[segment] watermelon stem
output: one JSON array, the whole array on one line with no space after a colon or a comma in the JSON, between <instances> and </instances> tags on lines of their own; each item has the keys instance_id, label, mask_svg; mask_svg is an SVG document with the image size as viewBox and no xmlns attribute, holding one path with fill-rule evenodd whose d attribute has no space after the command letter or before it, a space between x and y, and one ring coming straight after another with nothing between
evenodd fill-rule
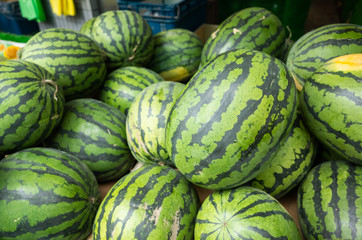
<instances>
[{"instance_id":1,"label":"watermelon stem","mask_svg":"<svg viewBox=\"0 0 362 240\"><path fill-rule=\"evenodd\" d=\"M58 100L58 99L56 95L57 95L58 91L58 86L56 82L52 80L46 79L45 78L42 82L45 84L50 84L54 86L55 86L54 98L57 102Z\"/></svg>"}]
</instances>

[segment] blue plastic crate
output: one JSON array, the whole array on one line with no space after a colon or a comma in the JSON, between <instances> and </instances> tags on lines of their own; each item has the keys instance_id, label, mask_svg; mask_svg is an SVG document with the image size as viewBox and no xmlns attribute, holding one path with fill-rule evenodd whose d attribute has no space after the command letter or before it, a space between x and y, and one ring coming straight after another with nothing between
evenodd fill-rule
<instances>
[{"instance_id":1,"label":"blue plastic crate","mask_svg":"<svg viewBox=\"0 0 362 240\"><path fill-rule=\"evenodd\" d=\"M139 13L143 17L144 17L149 24L154 34L158 33L158 32L175 28L182 28L187 29L193 31L195 30L206 21L207 7L207 0L188 0L180 1L174 4L167 4L157 3L161 1L130 1L118 0L118 5L120 10L131 10Z\"/></svg>"}]
</instances>

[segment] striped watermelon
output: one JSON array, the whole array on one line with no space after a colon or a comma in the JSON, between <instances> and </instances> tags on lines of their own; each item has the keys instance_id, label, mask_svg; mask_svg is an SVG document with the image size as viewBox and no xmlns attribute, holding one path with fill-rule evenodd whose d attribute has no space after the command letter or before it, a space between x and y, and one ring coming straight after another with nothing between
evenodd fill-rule
<instances>
[{"instance_id":1,"label":"striped watermelon","mask_svg":"<svg viewBox=\"0 0 362 240\"><path fill-rule=\"evenodd\" d=\"M166 150L165 134L168 116L174 103L180 95L185 86L184 84L177 82L165 81L153 84L146 88L136 97L131 106L128 113L126 122L127 140L131 152L136 159L141 162L148 163L161 162L169 165L173 165Z\"/></svg>"},{"instance_id":2,"label":"striped watermelon","mask_svg":"<svg viewBox=\"0 0 362 240\"><path fill-rule=\"evenodd\" d=\"M21 59L27 61L35 63L43 67L54 75L57 84L63 88L66 100L90 96L96 92L103 82L106 76L106 68L104 55L99 46L90 38L83 34L69 29L55 28L51 28L40 32L34 35L27 43L23 49L21 55Z\"/></svg>"},{"instance_id":3,"label":"striped watermelon","mask_svg":"<svg viewBox=\"0 0 362 240\"><path fill-rule=\"evenodd\" d=\"M54 129L59 123L62 117L64 109L64 98L62 90L56 84L52 75L42 67L36 64L19 60L7 60L0 62L0 155L14 152L18 150L36 145L49 136Z\"/></svg>"},{"instance_id":4,"label":"striped watermelon","mask_svg":"<svg viewBox=\"0 0 362 240\"><path fill-rule=\"evenodd\" d=\"M154 35L154 53L152 58L148 67L161 75L166 80L183 82L189 80L198 69L200 64L203 45L202 41L195 33L185 29L176 28L160 32Z\"/></svg>"},{"instance_id":5,"label":"striped watermelon","mask_svg":"<svg viewBox=\"0 0 362 240\"><path fill-rule=\"evenodd\" d=\"M162 82L163 78L155 72L149 69L142 67L132 66L128 66L119 68L111 72L106 78L103 86L100 91L99 99L104 102L117 108L126 115L128 114L128 110L136 96L146 87L158 82Z\"/></svg>"},{"instance_id":6,"label":"striped watermelon","mask_svg":"<svg viewBox=\"0 0 362 240\"><path fill-rule=\"evenodd\" d=\"M78 240L85 239L91 232L92 224L100 202L100 194L97 182L94 176L87 166L78 159L71 155L55 149L45 148L29 148L12 154L5 158L0 163L0 210L1 214L0 223L0 239L5 240L15 239L19 240L40 239L71 239Z\"/></svg>"},{"instance_id":7,"label":"striped watermelon","mask_svg":"<svg viewBox=\"0 0 362 240\"><path fill-rule=\"evenodd\" d=\"M130 240L128 239L156 240L178 239L193 240L194 225L199 205L198 195L192 185L179 172L167 166L154 165L143 166L120 179L111 189L107 194L101 204L97 213L93 227L93 240L119 239Z\"/></svg>"},{"instance_id":8,"label":"striped watermelon","mask_svg":"<svg viewBox=\"0 0 362 240\"><path fill-rule=\"evenodd\" d=\"M81 28L80 28L79 32L90 37L92 37L92 34L93 24L96 18L97 17L92 17L94 18L91 18L82 24Z\"/></svg>"},{"instance_id":9,"label":"striped watermelon","mask_svg":"<svg viewBox=\"0 0 362 240\"><path fill-rule=\"evenodd\" d=\"M329 60L338 56L355 53L362 53L362 26L346 23L339 23L337 24L324 25L305 34L297 40L289 52L286 63L294 78L298 90L301 90L309 77L322 65Z\"/></svg>"},{"instance_id":10,"label":"striped watermelon","mask_svg":"<svg viewBox=\"0 0 362 240\"><path fill-rule=\"evenodd\" d=\"M195 229L195 239L221 239L225 240L240 239L286 239L295 240L302 239L301 235L297 226L293 219L282 205L270 195L259 189L246 186L242 186L236 188L213 192L206 198L197 214Z\"/></svg>"},{"instance_id":11,"label":"striped watermelon","mask_svg":"<svg viewBox=\"0 0 362 240\"><path fill-rule=\"evenodd\" d=\"M301 228L306 239L362 239L362 184L362 167L348 161L336 160L334 161L329 161L319 164L312 169L303 181L298 191L297 201L298 205L298 215Z\"/></svg>"},{"instance_id":12,"label":"striped watermelon","mask_svg":"<svg viewBox=\"0 0 362 240\"><path fill-rule=\"evenodd\" d=\"M107 11L96 17L93 24L92 33L93 38L105 52L107 57L107 67L113 70L117 68L131 65L140 66L145 66L151 59L153 51L153 34L151 28L145 19L141 15L134 11L124 10L117 10L113 11Z\"/></svg>"},{"instance_id":13,"label":"striped watermelon","mask_svg":"<svg viewBox=\"0 0 362 240\"><path fill-rule=\"evenodd\" d=\"M358 164L362 165L362 67L362 53L358 54L350 54L331 59L323 65L315 72L312 75L305 84L300 96L303 115L305 122L312 134L316 136L325 146L333 150L346 159Z\"/></svg>"},{"instance_id":14,"label":"striped watermelon","mask_svg":"<svg viewBox=\"0 0 362 240\"><path fill-rule=\"evenodd\" d=\"M265 53L254 50L237 49L219 55L201 68L188 83L183 92L176 102L170 113L166 133L166 146L168 154L175 165L192 183L208 189L225 189L240 185L256 177L276 152L283 138L287 136L296 115L297 102L295 85L292 78L284 64L279 60Z\"/></svg>"},{"instance_id":15,"label":"striped watermelon","mask_svg":"<svg viewBox=\"0 0 362 240\"><path fill-rule=\"evenodd\" d=\"M311 168L317 152L317 140L310 134L302 120L301 113L298 111L297 117L293 124L292 129L287 137L280 147L268 166L263 169L250 183L251 186L261 189L278 199L287 194L292 189L298 185Z\"/></svg>"},{"instance_id":16,"label":"striped watermelon","mask_svg":"<svg viewBox=\"0 0 362 240\"><path fill-rule=\"evenodd\" d=\"M117 180L131 169L135 161L131 154L127 144L125 122L126 124L126 116L115 108L95 99L85 98L76 99L66 102L65 107L64 115L59 126L50 137L46 141L46 146L58 149L69 153L75 156L84 162L93 172L99 182L113 180Z\"/></svg>"},{"instance_id":17,"label":"striped watermelon","mask_svg":"<svg viewBox=\"0 0 362 240\"><path fill-rule=\"evenodd\" d=\"M217 29L206 41L201 55L201 65L203 65L209 60L221 53L234 49L243 48L262 51L271 55L277 57L281 54L284 45L285 37L285 30L279 18L268 10L258 7L250 7L237 12L230 16L219 25Z\"/></svg>"}]
</instances>

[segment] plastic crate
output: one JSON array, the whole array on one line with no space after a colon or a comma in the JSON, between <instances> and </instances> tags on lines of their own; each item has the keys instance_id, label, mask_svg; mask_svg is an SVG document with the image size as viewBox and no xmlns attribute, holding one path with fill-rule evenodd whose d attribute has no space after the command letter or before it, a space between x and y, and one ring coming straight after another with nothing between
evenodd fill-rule
<instances>
[{"instance_id":1,"label":"plastic crate","mask_svg":"<svg viewBox=\"0 0 362 240\"><path fill-rule=\"evenodd\" d=\"M8 33L10 33L22 35L28 35L33 34L39 31L38 23L34 21L30 21L26 19L21 16L20 6L18 1L0 1L0 31Z\"/></svg>"},{"instance_id":2,"label":"plastic crate","mask_svg":"<svg viewBox=\"0 0 362 240\"><path fill-rule=\"evenodd\" d=\"M168 4L158 3L162 1L152 1L148 0L144 1L130 1L118 0L118 5L120 10L131 10L139 13L149 24L154 34L162 31L171 29L176 28L183 28L192 31L196 30L200 26L206 21L207 9L207 0L190 0L178 1L178 3L172 4Z\"/></svg>"}]
</instances>

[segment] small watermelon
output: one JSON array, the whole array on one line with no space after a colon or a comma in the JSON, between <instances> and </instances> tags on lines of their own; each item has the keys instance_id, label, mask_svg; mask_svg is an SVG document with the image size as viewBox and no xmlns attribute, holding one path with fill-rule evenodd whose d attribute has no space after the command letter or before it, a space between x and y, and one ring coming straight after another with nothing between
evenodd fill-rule
<instances>
[{"instance_id":1,"label":"small watermelon","mask_svg":"<svg viewBox=\"0 0 362 240\"><path fill-rule=\"evenodd\" d=\"M0 239L4 240L55 239L67 239L78 240L85 239L91 232L93 222L96 213L101 201L97 182L95 177L88 167L77 158L67 153L55 149L47 148L34 148L36 147L22 150L12 154L0 161L0 210L1 214L0 223Z\"/></svg>"},{"instance_id":2,"label":"small watermelon","mask_svg":"<svg viewBox=\"0 0 362 240\"><path fill-rule=\"evenodd\" d=\"M194 226L198 209L200 204L197 193L193 187L182 174L170 167L153 164L152 165L144 166L130 173L119 180L110 190L105 197L100 206L96 216L93 228L93 240L115 239L124 240L134 239L151 240L159 240L178 239L193 240L194 230Z\"/></svg>"},{"instance_id":3,"label":"small watermelon","mask_svg":"<svg viewBox=\"0 0 362 240\"><path fill-rule=\"evenodd\" d=\"M197 214L195 229L195 239L203 239L208 240L221 239L225 240L240 239L280 239L301 240L302 237L296 224L285 208L274 198L262 190L248 186L241 186L236 188L226 190L216 191L212 193L206 198Z\"/></svg>"},{"instance_id":4,"label":"small watermelon","mask_svg":"<svg viewBox=\"0 0 362 240\"><path fill-rule=\"evenodd\" d=\"M137 12L128 10L115 10L113 11L107 11L96 17L93 24L92 33L93 38L105 52L107 57L107 68L114 70L120 67L133 65L138 66L145 66L150 60L152 56L154 47L152 30L147 21Z\"/></svg>"},{"instance_id":5,"label":"small watermelon","mask_svg":"<svg viewBox=\"0 0 362 240\"><path fill-rule=\"evenodd\" d=\"M183 82L189 80L198 69L200 64L203 45L201 39L195 33L185 29L176 28L160 32L154 35L154 51L153 56L148 67L161 75L165 80Z\"/></svg>"},{"instance_id":6,"label":"small watermelon","mask_svg":"<svg viewBox=\"0 0 362 240\"><path fill-rule=\"evenodd\" d=\"M298 90L301 90L309 77L320 67L329 60L338 56L362 52L362 26L346 23L339 23L335 24L324 25L305 34L296 41L289 52L286 63L294 78Z\"/></svg>"},{"instance_id":7,"label":"small watermelon","mask_svg":"<svg viewBox=\"0 0 362 240\"><path fill-rule=\"evenodd\" d=\"M314 136L327 147L336 152L344 158L362 166L362 67L362 53L359 54L349 54L334 58L328 61L312 74L305 84L300 96L302 112L306 125Z\"/></svg>"},{"instance_id":8,"label":"small watermelon","mask_svg":"<svg viewBox=\"0 0 362 240\"><path fill-rule=\"evenodd\" d=\"M47 140L44 144L48 147L55 148L69 153L81 160L92 170L99 182L103 182L113 180L117 180L131 169L135 161L131 154L127 144L125 122L126 124L126 116L122 113L113 107L95 99L83 98L66 101L64 115L59 126Z\"/></svg>"},{"instance_id":9,"label":"small watermelon","mask_svg":"<svg viewBox=\"0 0 362 240\"><path fill-rule=\"evenodd\" d=\"M35 63L43 67L53 75L58 85L63 88L65 98L68 100L84 97L88 97L94 94L102 84L106 76L106 67L104 54L96 42L87 36L78 32L69 29L55 28L51 28L40 32L31 37L22 50L21 55L22 60Z\"/></svg>"},{"instance_id":10,"label":"small watermelon","mask_svg":"<svg viewBox=\"0 0 362 240\"><path fill-rule=\"evenodd\" d=\"M262 51L276 57L280 55L284 46L285 38L285 30L283 25L279 18L267 9L256 7L249 7L241 10L233 14L225 20L218 26L217 30L212 33L205 43L201 56L201 65L203 65L209 60L215 57L219 54L233 49L237 49L241 48Z\"/></svg>"},{"instance_id":11,"label":"small watermelon","mask_svg":"<svg viewBox=\"0 0 362 240\"><path fill-rule=\"evenodd\" d=\"M118 109L127 116L129 108L137 95L145 88L155 83L165 81L160 75L153 71L149 69L143 67L133 66L128 66L119 68L111 72L106 78L104 84L100 90L99 99L104 102Z\"/></svg>"},{"instance_id":12,"label":"small watermelon","mask_svg":"<svg viewBox=\"0 0 362 240\"><path fill-rule=\"evenodd\" d=\"M303 181L299 188L297 197L298 211L298 215L301 228L306 239L362 239L362 167L350 162L342 160L334 160L321 163L317 165L311 170Z\"/></svg>"},{"instance_id":13,"label":"small watermelon","mask_svg":"<svg viewBox=\"0 0 362 240\"><path fill-rule=\"evenodd\" d=\"M129 110L126 121L127 141L132 154L138 161L146 163L153 163L158 162L170 165L173 165L166 150L166 143L165 139L167 122L172 106L180 95L185 86L184 84L177 82L165 81L153 84L144 89L134 100Z\"/></svg>"},{"instance_id":14,"label":"small watermelon","mask_svg":"<svg viewBox=\"0 0 362 240\"><path fill-rule=\"evenodd\" d=\"M37 64L20 60L6 60L0 62L0 155L7 154L29 147L35 146L48 137L60 122L63 115L65 100L61 89L54 80L53 75Z\"/></svg>"}]
</instances>

